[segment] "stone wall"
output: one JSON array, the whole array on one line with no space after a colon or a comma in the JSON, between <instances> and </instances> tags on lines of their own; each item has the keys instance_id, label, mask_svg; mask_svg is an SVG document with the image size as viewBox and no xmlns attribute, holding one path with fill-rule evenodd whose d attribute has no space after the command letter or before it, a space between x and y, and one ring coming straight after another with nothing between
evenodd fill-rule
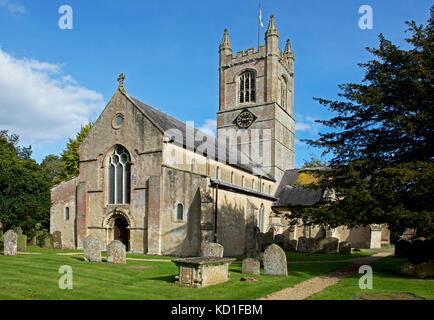
<instances>
[{"instance_id":1,"label":"stone wall","mask_svg":"<svg viewBox=\"0 0 434 320\"><path fill-rule=\"evenodd\" d=\"M78 181L78 177L70 179L55 186L51 189L51 199L52 205L50 211L50 233L54 233L56 231L60 231L62 234L63 248L75 248L76 244L75 224L76 212L76 188ZM66 208L69 208L69 220L66 220L65 214Z\"/></svg>"}]
</instances>

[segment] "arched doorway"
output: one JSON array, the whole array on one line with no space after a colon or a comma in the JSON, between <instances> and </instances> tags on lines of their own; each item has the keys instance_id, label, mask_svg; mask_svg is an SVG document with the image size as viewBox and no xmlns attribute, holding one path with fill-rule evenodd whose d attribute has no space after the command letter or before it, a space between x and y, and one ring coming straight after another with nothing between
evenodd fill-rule
<instances>
[{"instance_id":1,"label":"arched doorway","mask_svg":"<svg viewBox=\"0 0 434 320\"><path fill-rule=\"evenodd\" d=\"M128 224L124 217L118 217L115 219L114 226L114 240L118 240L122 242L125 246L127 251L129 251L129 233Z\"/></svg>"}]
</instances>

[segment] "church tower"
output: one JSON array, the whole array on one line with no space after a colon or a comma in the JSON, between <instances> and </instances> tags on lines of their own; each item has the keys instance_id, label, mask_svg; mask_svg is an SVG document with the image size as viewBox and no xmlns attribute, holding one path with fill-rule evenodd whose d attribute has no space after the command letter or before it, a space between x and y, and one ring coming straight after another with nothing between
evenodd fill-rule
<instances>
[{"instance_id":1,"label":"church tower","mask_svg":"<svg viewBox=\"0 0 434 320\"><path fill-rule=\"evenodd\" d=\"M250 156L254 162L264 163L256 160L251 151L253 147L269 145L266 152L271 153L268 165L263 167L279 183L285 171L294 168L294 134L295 130L293 98L294 92L294 56L288 39L283 53L279 48L279 34L274 21L274 17L272 14L265 36L265 46L260 46L257 51L252 47L245 51L239 51L234 57L227 30L224 31L224 36L219 48L220 59L219 68L219 110L217 114L217 135L220 140L230 129L237 130L237 135L247 135L251 138L246 142L241 139L235 139L234 145L242 151L250 150Z\"/></svg>"}]
</instances>

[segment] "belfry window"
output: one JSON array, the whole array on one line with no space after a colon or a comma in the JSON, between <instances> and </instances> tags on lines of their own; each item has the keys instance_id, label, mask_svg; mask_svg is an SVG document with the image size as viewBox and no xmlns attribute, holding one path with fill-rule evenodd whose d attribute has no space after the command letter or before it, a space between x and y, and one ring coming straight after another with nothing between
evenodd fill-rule
<instances>
[{"instance_id":1,"label":"belfry window","mask_svg":"<svg viewBox=\"0 0 434 320\"><path fill-rule=\"evenodd\" d=\"M131 168L130 157L128 151L124 147L120 146L116 146L113 153L110 158L109 167L109 204L130 204L130 175Z\"/></svg>"},{"instance_id":2,"label":"belfry window","mask_svg":"<svg viewBox=\"0 0 434 320\"><path fill-rule=\"evenodd\" d=\"M285 78L283 76L281 79L281 104L282 108L286 110L287 108L287 82Z\"/></svg>"},{"instance_id":3,"label":"belfry window","mask_svg":"<svg viewBox=\"0 0 434 320\"><path fill-rule=\"evenodd\" d=\"M247 71L249 72L245 72L240 76L239 83L239 102L241 103L254 102L256 101L256 84L255 73L251 71Z\"/></svg>"}]
</instances>

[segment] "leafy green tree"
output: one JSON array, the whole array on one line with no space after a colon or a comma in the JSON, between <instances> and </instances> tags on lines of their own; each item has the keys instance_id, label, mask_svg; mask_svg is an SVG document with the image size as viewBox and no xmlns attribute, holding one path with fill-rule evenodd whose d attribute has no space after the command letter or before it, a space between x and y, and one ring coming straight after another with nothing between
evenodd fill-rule
<instances>
[{"instance_id":1,"label":"leafy green tree","mask_svg":"<svg viewBox=\"0 0 434 320\"><path fill-rule=\"evenodd\" d=\"M402 231L406 228L416 228L419 235L430 235L434 228L433 206L434 182L433 148L434 144L434 114L433 110L434 92L434 61L433 57L434 37L434 5L431 9L431 15L426 26L418 25L414 22L406 22L412 35L407 41L411 46L411 50L404 50L393 44L380 34L379 39L380 43L377 49L366 49L377 58L359 66L365 69L365 77L362 84L349 83L339 86L341 102L322 99L315 100L337 114L333 119L318 122L331 129L326 133L321 133L319 140L305 140L308 144L325 149L324 154L333 154L330 163L331 171L317 172L321 177L320 182L308 187L336 191L335 201L321 203L312 208L291 208L292 218L300 218L308 224L321 224L354 226L375 223L387 223L392 231Z\"/></svg>"},{"instance_id":2,"label":"leafy green tree","mask_svg":"<svg viewBox=\"0 0 434 320\"><path fill-rule=\"evenodd\" d=\"M15 228L21 226L26 234L31 236L35 224L39 222L44 228L48 228L49 224L50 202L50 179L46 172L33 160L30 158L31 152L31 147L24 148L16 147L19 141L19 137L15 135L8 136L7 131L0 131L0 219L5 229ZM22 150L26 150L23 154Z\"/></svg>"},{"instance_id":3,"label":"leafy green tree","mask_svg":"<svg viewBox=\"0 0 434 320\"><path fill-rule=\"evenodd\" d=\"M50 154L51 155L47 155L41 163L41 167L48 173L51 178L52 183L57 183L57 182L62 171L64 167L64 163L62 159L60 159L60 157L56 155Z\"/></svg>"},{"instance_id":4,"label":"leafy green tree","mask_svg":"<svg viewBox=\"0 0 434 320\"><path fill-rule=\"evenodd\" d=\"M301 167L302 169L309 168L327 167L327 162L321 160L320 158L312 156L310 160L304 160L304 162L302 166Z\"/></svg>"},{"instance_id":5,"label":"leafy green tree","mask_svg":"<svg viewBox=\"0 0 434 320\"><path fill-rule=\"evenodd\" d=\"M79 134L78 132L75 139L70 138L66 148L61 155L61 159L64 164L64 169L60 172L58 180L63 181L71 178L79 174L79 154L78 149L82 142L86 137L93 125L90 121L87 125L81 127Z\"/></svg>"}]
</instances>

